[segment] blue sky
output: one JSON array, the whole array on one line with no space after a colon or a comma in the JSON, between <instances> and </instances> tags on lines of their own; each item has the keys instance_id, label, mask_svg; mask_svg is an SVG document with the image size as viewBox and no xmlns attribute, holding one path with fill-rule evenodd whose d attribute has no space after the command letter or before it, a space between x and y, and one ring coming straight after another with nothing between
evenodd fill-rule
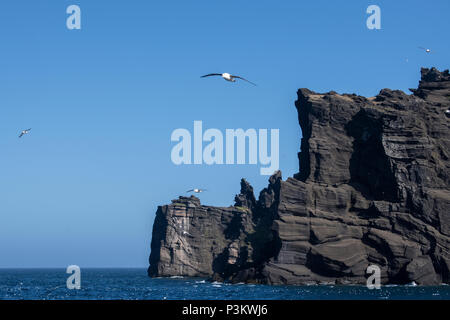
<instances>
[{"instance_id":1,"label":"blue sky","mask_svg":"<svg viewBox=\"0 0 450 320\"><path fill-rule=\"evenodd\" d=\"M280 130L280 168L285 179L298 171L298 154L301 134L294 105L297 88L306 87L318 92L333 91L373 96L385 87L404 90L417 86L420 66L448 69L450 46L448 41L450 2L446 1L220 1L91 1L11 0L0 3L0 231L0 267L65 267L73 263L83 267L147 267L152 225L157 206L168 203L192 187L203 187L209 190L200 196L203 204L231 206L242 176L248 179L258 193L267 183L268 177L259 175L259 165L175 166L170 159L172 131L178 128L193 130L193 120L202 120L205 129L263 128ZM201 75L213 72L238 73L259 85L254 87L244 82L229 83L217 78L200 79ZM66 8L74 3L82 10L82 30L66 29ZM381 30L368 30L366 9L371 3L381 7ZM32 133L18 140L19 131L30 127ZM431 47L435 53L425 54L417 46Z\"/></svg>"}]
</instances>

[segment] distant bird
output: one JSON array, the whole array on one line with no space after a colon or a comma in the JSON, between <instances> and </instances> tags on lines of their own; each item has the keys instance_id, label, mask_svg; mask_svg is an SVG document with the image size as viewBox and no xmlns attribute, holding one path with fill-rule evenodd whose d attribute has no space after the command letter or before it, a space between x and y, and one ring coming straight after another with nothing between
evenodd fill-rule
<instances>
[{"instance_id":1,"label":"distant bird","mask_svg":"<svg viewBox=\"0 0 450 320\"><path fill-rule=\"evenodd\" d=\"M200 77L203 78L213 76L220 76L227 81L234 82L236 82L236 79L240 79L250 83L251 84L255 86L256 86L256 84L242 77L236 75L232 75L228 73L211 73Z\"/></svg>"},{"instance_id":2,"label":"distant bird","mask_svg":"<svg viewBox=\"0 0 450 320\"><path fill-rule=\"evenodd\" d=\"M192 236L190 233L184 230L183 232L183 236L184 235Z\"/></svg>"},{"instance_id":3,"label":"distant bird","mask_svg":"<svg viewBox=\"0 0 450 320\"><path fill-rule=\"evenodd\" d=\"M417 47L420 49L425 50L426 53L431 53L431 49L422 47Z\"/></svg>"},{"instance_id":4,"label":"distant bird","mask_svg":"<svg viewBox=\"0 0 450 320\"><path fill-rule=\"evenodd\" d=\"M450 117L450 109L447 109L445 112L446 116L449 117Z\"/></svg>"},{"instance_id":5,"label":"distant bird","mask_svg":"<svg viewBox=\"0 0 450 320\"><path fill-rule=\"evenodd\" d=\"M30 132L31 128L24 130L20 133L19 138L20 138L26 134L28 134Z\"/></svg>"},{"instance_id":6,"label":"distant bird","mask_svg":"<svg viewBox=\"0 0 450 320\"><path fill-rule=\"evenodd\" d=\"M200 193L208 190L205 189L192 189L185 192L190 193L188 192Z\"/></svg>"}]
</instances>

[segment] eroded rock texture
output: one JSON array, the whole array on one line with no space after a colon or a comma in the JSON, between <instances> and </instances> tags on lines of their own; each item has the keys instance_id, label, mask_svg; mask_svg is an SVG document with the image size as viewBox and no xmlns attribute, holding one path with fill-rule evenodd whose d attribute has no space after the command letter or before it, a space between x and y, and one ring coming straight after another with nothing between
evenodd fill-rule
<instances>
[{"instance_id":1,"label":"eroded rock texture","mask_svg":"<svg viewBox=\"0 0 450 320\"><path fill-rule=\"evenodd\" d=\"M447 112L450 108L450 76L448 71L440 72L434 69L422 69L422 78L418 88L408 95L401 91L385 89L373 98L333 93L319 94L306 89L299 89L296 103L299 121L303 134L299 156L300 172L283 182L279 171L269 179L269 184L256 199L252 188L245 180L241 180L241 193L235 197L235 206L227 208L202 206L196 197L182 197L171 204L159 208L154 223L149 272L149 276L200 276L223 280L280 284L341 283L365 283L367 266L374 264L381 268L383 283L415 283L426 285L450 283L450 120Z\"/></svg>"}]
</instances>

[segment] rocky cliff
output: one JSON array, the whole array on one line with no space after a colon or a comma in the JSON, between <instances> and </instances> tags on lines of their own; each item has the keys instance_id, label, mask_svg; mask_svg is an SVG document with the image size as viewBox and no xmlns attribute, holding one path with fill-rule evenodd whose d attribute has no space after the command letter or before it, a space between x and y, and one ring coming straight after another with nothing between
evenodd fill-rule
<instances>
[{"instance_id":1,"label":"rocky cliff","mask_svg":"<svg viewBox=\"0 0 450 320\"><path fill-rule=\"evenodd\" d=\"M306 89L299 89L296 104L298 118L303 134L299 156L300 172L284 182L279 171L269 179L269 185L255 198L252 187L243 179L240 194L235 197L235 205L227 208L203 206L197 197L181 197L170 204L158 208L153 229L149 271L149 276L200 276L223 280L280 284L341 283L366 283L366 267L375 264L381 268L382 283L416 283L426 285L450 283L450 110L450 76L448 71L440 72L434 69L421 69L422 76L418 88L408 95L401 91L384 89L375 97L367 98L351 94L340 95L334 92L319 94Z\"/></svg>"}]
</instances>

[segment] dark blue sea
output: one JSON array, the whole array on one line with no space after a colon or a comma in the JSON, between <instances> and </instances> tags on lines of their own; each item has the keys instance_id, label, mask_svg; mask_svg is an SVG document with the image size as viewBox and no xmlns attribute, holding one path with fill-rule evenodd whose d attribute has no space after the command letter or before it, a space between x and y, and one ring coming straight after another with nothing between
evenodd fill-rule
<instances>
[{"instance_id":1,"label":"dark blue sea","mask_svg":"<svg viewBox=\"0 0 450 320\"><path fill-rule=\"evenodd\" d=\"M445 285L431 287L409 286L384 286L379 290L370 290L363 286L276 286L220 283L212 283L202 279L180 278L170 278L152 279L148 277L145 269L81 269L81 288L77 290L70 290L66 288L66 281L69 276L64 269L0 269L0 299L66 300L117 299L135 300L146 299L166 300L200 299L204 300L229 299L237 300L246 299L279 299L283 300L324 299L450 299L450 286Z\"/></svg>"}]
</instances>

